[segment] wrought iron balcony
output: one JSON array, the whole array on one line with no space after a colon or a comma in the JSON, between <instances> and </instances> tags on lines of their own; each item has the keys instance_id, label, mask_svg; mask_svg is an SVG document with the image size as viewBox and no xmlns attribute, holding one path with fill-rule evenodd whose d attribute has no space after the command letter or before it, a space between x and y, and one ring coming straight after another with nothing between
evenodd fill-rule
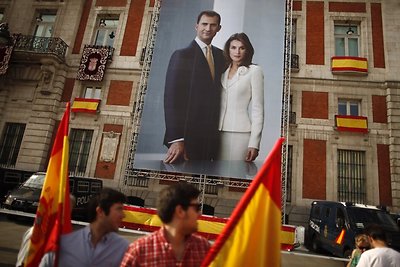
<instances>
[{"instance_id":1,"label":"wrought iron balcony","mask_svg":"<svg viewBox=\"0 0 400 267\"><path fill-rule=\"evenodd\" d=\"M68 45L59 37L45 37L31 36L19 34L14 35L15 41L14 51L38 53L41 54L50 54L54 55L62 61L65 61L65 56Z\"/></svg>"},{"instance_id":2,"label":"wrought iron balcony","mask_svg":"<svg viewBox=\"0 0 400 267\"><path fill-rule=\"evenodd\" d=\"M295 54L291 54L291 70L294 71L298 71L299 69L299 55Z\"/></svg>"}]
</instances>

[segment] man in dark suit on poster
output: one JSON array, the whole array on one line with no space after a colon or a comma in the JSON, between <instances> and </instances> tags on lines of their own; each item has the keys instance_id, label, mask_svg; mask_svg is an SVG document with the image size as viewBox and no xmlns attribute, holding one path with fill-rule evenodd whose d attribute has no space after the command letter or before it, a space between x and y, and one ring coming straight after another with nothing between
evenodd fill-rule
<instances>
[{"instance_id":1,"label":"man in dark suit on poster","mask_svg":"<svg viewBox=\"0 0 400 267\"><path fill-rule=\"evenodd\" d=\"M213 11L204 11L199 14L195 28L197 35L187 48L177 50L172 54L167 71L164 96L164 106L166 130L163 143L169 148L164 163L174 163L180 160L213 160L216 156L218 145L218 126L220 99L220 78L224 68L223 51L211 45L213 38L221 28L220 23L221 19L219 14Z\"/></svg>"}]
</instances>

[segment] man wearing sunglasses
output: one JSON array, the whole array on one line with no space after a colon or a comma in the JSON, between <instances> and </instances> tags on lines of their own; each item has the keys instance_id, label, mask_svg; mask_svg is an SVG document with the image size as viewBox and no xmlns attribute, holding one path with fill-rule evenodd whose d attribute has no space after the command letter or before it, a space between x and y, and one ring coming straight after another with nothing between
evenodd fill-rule
<instances>
[{"instance_id":1,"label":"man wearing sunglasses","mask_svg":"<svg viewBox=\"0 0 400 267\"><path fill-rule=\"evenodd\" d=\"M197 220L200 214L201 205L197 199L200 193L198 189L192 185L187 183L177 183L163 189L160 193L157 207L158 215L163 223L163 227L159 230L145 237L139 239L131 244L126 252L120 267L141 266L200 266L210 247L210 245L206 239L195 234L198 226Z\"/></svg>"}]
</instances>

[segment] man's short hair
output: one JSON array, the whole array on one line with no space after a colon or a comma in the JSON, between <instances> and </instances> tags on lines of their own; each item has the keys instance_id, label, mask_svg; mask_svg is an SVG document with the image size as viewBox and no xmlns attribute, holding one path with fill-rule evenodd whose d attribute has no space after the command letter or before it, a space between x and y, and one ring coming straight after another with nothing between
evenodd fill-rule
<instances>
[{"instance_id":1,"label":"man's short hair","mask_svg":"<svg viewBox=\"0 0 400 267\"><path fill-rule=\"evenodd\" d=\"M369 224L365 229L365 233L370 237L375 240L377 240L384 241L386 244L387 240L386 235L384 230L380 225L376 224Z\"/></svg>"},{"instance_id":2,"label":"man's short hair","mask_svg":"<svg viewBox=\"0 0 400 267\"><path fill-rule=\"evenodd\" d=\"M111 206L116 203L123 203L127 200L124 194L120 192L110 188L103 188L99 194L91 199L88 206L88 218L89 222L91 222L95 221L97 215L96 210L97 207L100 207L104 212L107 216L109 214Z\"/></svg>"},{"instance_id":3,"label":"man's short hair","mask_svg":"<svg viewBox=\"0 0 400 267\"><path fill-rule=\"evenodd\" d=\"M197 24L199 23L202 16L204 15L210 17L217 17L218 21L218 25L222 24L221 23L221 18L220 14L214 11L210 10L205 10L201 12L198 16L197 20Z\"/></svg>"},{"instance_id":4,"label":"man's short hair","mask_svg":"<svg viewBox=\"0 0 400 267\"><path fill-rule=\"evenodd\" d=\"M157 212L162 222L166 224L172 221L175 209L179 204L185 210L187 210L191 201L199 196L200 192L197 188L190 184L185 182L180 182L169 186L162 189L159 195L157 208Z\"/></svg>"}]
</instances>

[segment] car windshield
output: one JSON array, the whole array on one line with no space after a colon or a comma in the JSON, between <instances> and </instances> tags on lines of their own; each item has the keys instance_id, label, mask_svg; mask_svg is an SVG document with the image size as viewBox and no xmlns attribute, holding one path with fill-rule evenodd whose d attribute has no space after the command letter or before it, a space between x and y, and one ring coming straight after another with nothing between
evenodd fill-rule
<instances>
[{"instance_id":1,"label":"car windshield","mask_svg":"<svg viewBox=\"0 0 400 267\"><path fill-rule=\"evenodd\" d=\"M42 188L45 176L45 174L33 174L30 178L23 183L23 186L33 188L40 189Z\"/></svg>"},{"instance_id":2,"label":"car windshield","mask_svg":"<svg viewBox=\"0 0 400 267\"><path fill-rule=\"evenodd\" d=\"M386 229L392 231L399 231L398 227L389 214L384 211L380 210L352 207L348 207L349 213L348 211L350 221L358 228L365 228L368 224L372 224L372 223L380 225Z\"/></svg>"}]
</instances>

